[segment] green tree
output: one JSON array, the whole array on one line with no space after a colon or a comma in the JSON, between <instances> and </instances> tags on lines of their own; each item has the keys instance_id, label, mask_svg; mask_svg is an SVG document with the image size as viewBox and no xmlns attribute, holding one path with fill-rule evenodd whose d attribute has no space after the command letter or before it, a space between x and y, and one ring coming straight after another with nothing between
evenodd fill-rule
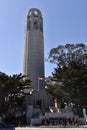
<instances>
[{"instance_id":1,"label":"green tree","mask_svg":"<svg viewBox=\"0 0 87 130\"><path fill-rule=\"evenodd\" d=\"M29 80L25 78L27 77L21 74L22 73L14 75L10 76L9 76L4 73L0 72L0 114L1 116L6 115L4 116L8 115L8 110L10 109L14 109L15 112L15 107L21 107L19 106L23 107L24 95L24 90L26 87L30 87L31 83L30 78Z\"/></svg>"},{"instance_id":2,"label":"green tree","mask_svg":"<svg viewBox=\"0 0 87 130\"><path fill-rule=\"evenodd\" d=\"M7 108L5 102L6 98L8 95L7 90L8 92L7 88L6 90L5 81L6 83L9 78L5 73L0 72L0 116L2 116L4 112L5 114L7 110Z\"/></svg>"},{"instance_id":3,"label":"green tree","mask_svg":"<svg viewBox=\"0 0 87 130\"><path fill-rule=\"evenodd\" d=\"M49 60L51 63L55 63L57 65L52 74L53 76L52 80L53 80L59 85L60 83L61 87L61 91L62 90L64 95L62 96L61 101L62 99L62 98L67 102L74 102L77 106L86 107L87 109L87 100L86 96L87 90L87 49L85 45L83 44L68 44L64 45L60 45L56 48L51 49L49 56Z\"/></svg>"},{"instance_id":4,"label":"green tree","mask_svg":"<svg viewBox=\"0 0 87 130\"><path fill-rule=\"evenodd\" d=\"M62 88L62 85L61 84L56 81L58 80L54 81L56 80L52 77L50 76L46 78L45 82L46 88L48 92L49 93L50 93L54 100L56 99L58 103L58 106L60 109L61 105L60 103L62 98L64 96L64 92Z\"/></svg>"}]
</instances>

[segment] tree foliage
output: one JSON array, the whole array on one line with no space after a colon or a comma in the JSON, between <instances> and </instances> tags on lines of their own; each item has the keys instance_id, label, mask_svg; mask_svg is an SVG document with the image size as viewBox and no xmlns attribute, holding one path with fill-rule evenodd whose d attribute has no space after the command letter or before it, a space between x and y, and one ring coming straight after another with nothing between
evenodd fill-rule
<instances>
[{"instance_id":1,"label":"tree foliage","mask_svg":"<svg viewBox=\"0 0 87 130\"><path fill-rule=\"evenodd\" d=\"M28 80L26 80L28 79L24 80L25 76L20 73L21 74L17 74L10 76L9 76L4 73L0 72L0 116L6 115L8 114L8 110L12 108L13 109L15 109L15 107L23 106L24 96L24 91L23 91L26 86L29 86L29 88L31 83L30 79Z\"/></svg>"},{"instance_id":2,"label":"tree foliage","mask_svg":"<svg viewBox=\"0 0 87 130\"><path fill-rule=\"evenodd\" d=\"M61 97L61 101L62 99L65 100L67 102L74 102L78 106L87 107L87 95L86 97L87 89L87 47L83 44L68 44L64 45L60 45L56 48L51 49L48 60L49 58L50 63L52 63L56 64L56 68L55 68L53 73L52 74L52 79L57 85L57 91L60 87L63 94ZM54 95L54 91L52 88L53 92L52 94ZM55 84L54 84L53 88L55 88Z\"/></svg>"}]
</instances>

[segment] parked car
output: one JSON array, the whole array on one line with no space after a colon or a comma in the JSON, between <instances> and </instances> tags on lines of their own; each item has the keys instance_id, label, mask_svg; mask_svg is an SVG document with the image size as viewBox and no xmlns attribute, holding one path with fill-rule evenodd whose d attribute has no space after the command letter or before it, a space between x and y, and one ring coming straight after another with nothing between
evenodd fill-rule
<instances>
[{"instance_id":1,"label":"parked car","mask_svg":"<svg viewBox=\"0 0 87 130\"><path fill-rule=\"evenodd\" d=\"M0 124L0 130L15 130L15 127L9 124L1 123Z\"/></svg>"}]
</instances>

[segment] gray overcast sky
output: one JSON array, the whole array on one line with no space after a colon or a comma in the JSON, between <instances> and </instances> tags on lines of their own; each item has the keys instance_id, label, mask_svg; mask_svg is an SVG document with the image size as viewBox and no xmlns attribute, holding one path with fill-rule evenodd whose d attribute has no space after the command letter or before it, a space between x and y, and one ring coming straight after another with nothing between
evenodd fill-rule
<instances>
[{"instance_id":1,"label":"gray overcast sky","mask_svg":"<svg viewBox=\"0 0 87 130\"><path fill-rule=\"evenodd\" d=\"M24 38L24 34L25 22L27 11L31 8L37 8L41 10L43 16L44 24L44 47L45 57L47 57L51 48L56 47L60 44L73 43L82 43L87 44L87 0L0 0L0 71L5 72L5 73L10 75L14 74L18 74L22 72L23 62L23 56ZM49 64L50 63L45 63L45 76L51 75L51 73L53 70L53 65Z\"/></svg>"}]
</instances>

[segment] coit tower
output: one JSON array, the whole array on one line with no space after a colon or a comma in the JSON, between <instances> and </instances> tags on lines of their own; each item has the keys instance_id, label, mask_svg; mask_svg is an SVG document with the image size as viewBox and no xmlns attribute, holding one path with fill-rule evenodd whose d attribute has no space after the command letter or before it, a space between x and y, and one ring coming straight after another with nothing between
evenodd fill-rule
<instances>
[{"instance_id":1,"label":"coit tower","mask_svg":"<svg viewBox=\"0 0 87 130\"><path fill-rule=\"evenodd\" d=\"M33 90L37 91L38 89L40 90L44 90L44 79L43 81L44 77L44 46L43 29L43 20L42 16L41 11L35 8L33 8L29 10L27 14L25 29L24 51L24 55L23 70L23 74L27 76L27 78L31 79L32 83L31 81L31 85L33 89Z\"/></svg>"}]
</instances>

